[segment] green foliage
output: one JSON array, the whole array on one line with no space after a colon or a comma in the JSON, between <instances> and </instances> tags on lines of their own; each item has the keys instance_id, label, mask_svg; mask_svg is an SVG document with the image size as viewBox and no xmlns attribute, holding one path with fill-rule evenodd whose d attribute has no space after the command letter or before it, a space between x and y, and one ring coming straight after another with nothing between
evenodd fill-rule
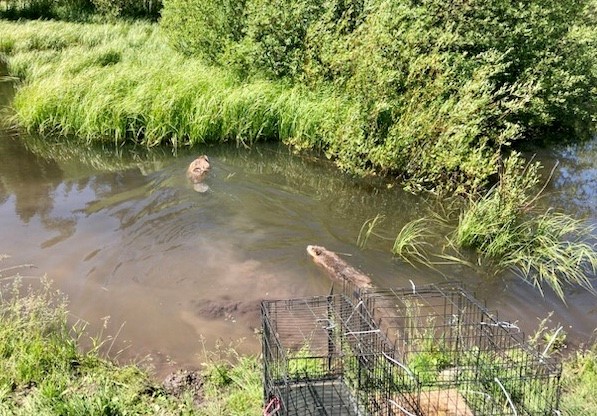
<instances>
[{"instance_id":1,"label":"green foliage","mask_svg":"<svg viewBox=\"0 0 597 416\"><path fill-rule=\"evenodd\" d=\"M0 288L0 415L7 415L155 415L202 415L209 416L258 414L262 407L261 364L256 356L240 356L233 348L206 353L207 361L203 374L203 395L206 401L199 405L190 398L190 391L180 397L171 396L144 371L135 365L117 365L99 355L99 347L107 340L100 337L91 338L95 347L84 353L78 343L86 335L84 324L71 325L65 298L44 280L38 289L25 289L17 276L5 274L15 268L0 269L3 284Z\"/></svg>"},{"instance_id":2,"label":"green foliage","mask_svg":"<svg viewBox=\"0 0 597 416\"><path fill-rule=\"evenodd\" d=\"M94 14L110 18L123 17L130 17L158 19L162 5L161 0L6 0L0 2L0 17L11 19L18 19L22 18L35 19L85 20Z\"/></svg>"},{"instance_id":3,"label":"green foliage","mask_svg":"<svg viewBox=\"0 0 597 416\"><path fill-rule=\"evenodd\" d=\"M543 283L548 284L560 298L564 301L563 282L579 285L594 292L589 276L597 271L597 254L592 245L586 242L592 231L582 220L548 210L544 212L537 212L536 204L539 192L535 189L539 182L539 165L530 163L525 166L520 156L515 153L506 159L497 185L481 198L470 201L468 207L461 215L452 239L456 246L474 249L484 258L495 262L499 269L513 269L541 290Z\"/></svg>"},{"instance_id":4,"label":"green foliage","mask_svg":"<svg viewBox=\"0 0 597 416\"><path fill-rule=\"evenodd\" d=\"M250 46L246 49L241 50L249 53L248 60L253 70L262 72L274 77L296 77L301 73L305 51L305 41L310 25L318 19L323 9L323 3L319 0L253 0L247 2L246 36L243 41Z\"/></svg>"},{"instance_id":5,"label":"green foliage","mask_svg":"<svg viewBox=\"0 0 597 416\"><path fill-rule=\"evenodd\" d=\"M374 232L375 227L383 220L383 216L378 214L373 218L366 221L362 225L357 238L357 245L362 249L366 248L368 242L372 234L377 237L382 238L382 236Z\"/></svg>"},{"instance_id":6,"label":"green foliage","mask_svg":"<svg viewBox=\"0 0 597 416\"><path fill-rule=\"evenodd\" d=\"M597 64L597 26L593 0L538 1L532 4L490 0L455 2L432 0L423 2L379 0L332 0L323 2L310 0L247 0L235 8L227 6L217 8L210 2L198 0L173 0L165 4L163 25L173 44L183 51L209 57L210 61L236 67L240 74L285 79L316 89L330 87L356 104L351 109L346 123L331 125L321 141L308 137L295 137L290 141L300 148L321 147L342 169L364 174L373 170L394 174L406 180L410 189L434 189L460 192L481 187L495 171L496 163L503 149L524 138L537 138L546 131L567 131L583 138L595 131Z\"/></svg>"},{"instance_id":7,"label":"green foliage","mask_svg":"<svg viewBox=\"0 0 597 416\"><path fill-rule=\"evenodd\" d=\"M424 248L431 245L424 240L430 236L428 229L429 225L429 220L426 218L421 218L412 221L404 225L397 235L392 248L392 253L406 261L412 265L414 265L413 260L422 263L427 263L427 256Z\"/></svg>"},{"instance_id":8,"label":"green foliage","mask_svg":"<svg viewBox=\"0 0 597 416\"><path fill-rule=\"evenodd\" d=\"M175 47L186 54L198 55L210 62L218 62L227 49L242 39L245 19L245 0L238 1L228 0L224 1L206 0L164 0L164 9L162 13L161 26L168 35L171 42Z\"/></svg>"},{"instance_id":9,"label":"green foliage","mask_svg":"<svg viewBox=\"0 0 597 416\"><path fill-rule=\"evenodd\" d=\"M258 140L308 138L316 143L332 126L343 122L349 102L326 91L310 92L299 86L289 87L279 82L259 80L243 84L232 74L205 66L199 59L183 57L165 45L156 26L148 24L70 24L58 22L30 22L25 25L0 22L0 37L11 44L9 59L11 74L23 78L23 84L15 96L14 104L20 124L27 129L49 134L71 135L87 141L134 142L150 146L165 143L175 146L208 142L232 141L247 145Z\"/></svg>"},{"instance_id":10,"label":"green foliage","mask_svg":"<svg viewBox=\"0 0 597 416\"><path fill-rule=\"evenodd\" d=\"M534 191L539 182L539 171L540 165L536 163L525 166L521 156L515 153L505 160L500 177L499 183L481 198L471 200L468 209L462 213L454 239L458 246L479 248L480 251L496 257L506 255L509 251L508 244L513 240L516 221L531 210L535 197Z\"/></svg>"},{"instance_id":11,"label":"green foliage","mask_svg":"<svg viewBox=\"0 0 597 416\"><path fill-rule=\"evenodd\" d=\"M204 351L205 360L203 373L205 377L204 393L205 401L201 407L200 415L240 415L259 414L262 409L263 392L261 363L255 356L240 356L233 346L224 347L217 344L215 351Z\"/></svg>"},{"instance_id":12,"label":"green foliage","mask_svg":"<svg viewBox=\"0 0 597 416\"><path fill-rule=\"evenodd\" d=\"M290 351L287 353L288 359L288 366L287 370L288 374L291 378L302 379L315 379L324 374L326 357L324 356L319 356L310 351L309 345L303 345L299 351Z\"/></svg>"},{"instance_id":13,"label":"green foliage","mask_svg":"<svg viewBox=\"0 0 597 416\"><path fill-rule=\"evenodd\" d=\"M156 19L159 17L162 6L162 0L90 0L93 7L94 11L102 15L115 18L116 17L142 17ZM78 0L82 2L86 0Z\"/></svg>"},{"instance_id":14,"label":"green foliage","mask_svg":"<svg viewBox=\"0 0 597 416\"><path fill-rule=\"evenodd\" d=\"M85 354L80 351L78 341L83 334L80 327L69 326L65 300L45 282L39 290L24 290L17 277L8 277L16 280L13 286L4 286L0 291L0 414L26 415L35 414L121 414L162 412L162 414L175 414L176 404L161 394L153 395L150 381L147 375L134 366L117 367L110 362L99 357L95 349Z\"/></svg>"},{"instance_id":15,"label":"green foliage","mask_svg":"<svg viewBox=\"0 0 597 416\"><path fill-rule=\"evenodd\" d=\"M576 351L564 361L564 365L562 377L562 388L563 392L562 396L561 407L564 415L571 416L588 416L593 415L597 406L597 344L593 344L592 347Z\"/></svg>"},{"instance_id":16,"label":"green foliage","mask_svg":"<svg viewBox=\"0 0 597 416\"><path fill-rule=\"evenodd\" d=\"M450 358L445 352L429 350L431 351L422 351L414 354L409 358L408 365L419 382L423 385L434 385L438 380L441 371L452 364Z\"/></svg>"}]
</instances>

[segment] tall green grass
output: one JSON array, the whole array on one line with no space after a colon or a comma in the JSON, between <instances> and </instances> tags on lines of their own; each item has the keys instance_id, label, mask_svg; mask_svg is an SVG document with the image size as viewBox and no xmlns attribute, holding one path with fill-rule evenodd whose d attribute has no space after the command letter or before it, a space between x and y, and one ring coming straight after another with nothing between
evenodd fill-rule
<instances>
[{"instance_id":1,"label":"tall green grass","mask_svg":"<svg viewBox=\"0 0 597 416\"><path fill-rule=\"evenodd\" d=\"M0 22L0 51L8 55L11 73L23 80L14 101L18 123L28 130L41 133L74 136L90 141L134 142L148 146L167 144L175 147L200 143L229 141L249 145L259 140L307 141L313 147L319 146L336 127L344 122L351 102L326 90L309 91L304 88L266 80L242 82L231 72L206 66L198 59L188 58L170 49L163 41L157 26L143 23L95 24L82 25L51 22L29 22L25 24Z\"/></svg>"},{"instance_id":2,"label":"tall green grass","mask_svg":"<svg viewBox=\"0 0 597 416\"><path fill-rule=\"evenodd\" d=\"M150 18L155 20L159 17L162 6L162 0L0 0L0 17L15 20L24 18L29 19L54 19L77 20L87 20L96 15L109 18L120 17Z\"/></svg>"},{"instance_id":3,"label":"tall green grass","mask_svg":"<svg viewBox=\"0 0 597 416\"><path fill-rule=\"evenodd\" d=\"M593 342L591 346L574 351L564 362L562 377L562 392L561 409L563 414L567 416L590 416L594 415L597 408L597 343Z\"/></svg>"},{"instance_id":4,"label":"tall green grass","mask_svg":"<svg viewBox=\"0 0 597 416\"><path fill-rule=\"evenodd\" d=\"M83 354L78 345L82 334L80 326L70 326L65 300L47 284L37 290L26 290L15 280L16 284L7 286L4 278L5 285L0 292L0 414L22 415L43 414L143 414L153 413L175 414L178 404L153 388L148 375L133 365L118 367L109 361L101 358L96 349Z\"/></svg>"},{"instance_id":5,"label":"tall green grass","mask_svg":"<svg viewBox=\"0 0 597 416\"><path fill-rule=\"evenodd\" d=\"M427 249L432 245L425 240L432 236L429 227L430 220L425 217L411 221L404 225L397 235L392 248L392 253L414 266L416 262L430 265L428 258Z\"/></svg>"},{"instance_id":6,"label":"tall green grass","mask_svg":"<svg viewBox=\"0 0 597 416\"><path fill-rule=\"evenodd\" d=\"M525 165L519 155L513 154L506 160L497 185L480 198L471 199L461 214L457 225L451 239L455 246L474 249L482 259L487 260L500 270L507 269L514 270L540 290L545 283L564 301L564 284L575 284L595 293L591 280L597 271L597 251L590 241L594 229L584 221L552 210L540 211L537 204L541 190L536 189L540 179L539 172L540 165L531 163Z\"/></svg>"}]
</instances>

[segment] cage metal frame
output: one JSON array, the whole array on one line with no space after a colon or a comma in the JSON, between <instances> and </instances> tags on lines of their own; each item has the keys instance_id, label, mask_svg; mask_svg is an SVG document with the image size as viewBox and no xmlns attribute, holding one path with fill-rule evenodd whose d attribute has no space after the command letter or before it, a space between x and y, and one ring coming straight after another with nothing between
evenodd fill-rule
<instances>
[{"instance_id":1,"label":"cage metal frame","mask_svg":"<svg viewBox=\"0 0 597 416\"><path fill-rule=\"evenodd\" d=\"M526 342L524 334L516 325L499 319L497 311L490 311L460 284L449 282L410 288L364 289L359 294L370 317L381 330L395 355L397 373L393 375L390 390L396 393L392 402L397 414L430 415L438 414L487 415L555 415L559 408L561 365L558 360L541 354Z\"/></svg>"},{"instance_id":2,"label":"cage metal frame","mask_svg":"<svg viewBox=\"0 0 597 416\"><path fill-rule=\"evenodd\" d=\"M461 415L465 416L556 415L559 404L561 364L555 360L541 355L525 342L524 334L514 325L498 319L496 312L491 312L458 283L447 283L408 288L360 289L345 284L340 294L299 299L264 301L261 306L263 334L264 392L266 403L275 400L278 405L275 415L405 415L410 416Z\"/></svg>"},{"instance_id":3,"label":"cage metal frame","mask_svg":"<svg viewBox=\"0 0 597 416\"><path fill-rule=\"evenodd\" d=\"M274 397L279 399L279 415L368 415L382 407L382 398L370 393L380 389L375 383L384 378L386 356L392 356L393 352L364 309L362 302L354 303L344 293L308 298L262 302L262 309L264 380L264 396L268 402Z\"/></svg>"}]
</instances>

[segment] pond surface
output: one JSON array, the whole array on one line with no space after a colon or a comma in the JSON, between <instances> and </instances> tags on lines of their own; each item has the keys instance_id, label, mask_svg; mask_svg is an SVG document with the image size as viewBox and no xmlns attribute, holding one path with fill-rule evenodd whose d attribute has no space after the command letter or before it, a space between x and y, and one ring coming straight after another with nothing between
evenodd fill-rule
<instances>
[{"instance_id":1,"label":"pond surface","mask_svg":"<svg viewBox=\"0 0 597 416\"><path fill-rule=\"evenodd\" d=\"M308 244L325 245L371 276L375 285L401 287L459 279L492 309L499 310L501 319L518 322L522 329L530 331L553 310L553 324L562 323L574 344L588 340L597 325L597 298L581 290L569 288L566 306L547 290L545 296L513 275L491 277L462 266L442 266L435 270L414 268L390 256L392 241L373 237L365 250L359 248L356 241L363 223L379 214L385 218L378 232L392 238L404 223L427 214L429 201L403 192L382 180L357 180L340 173L327 161L293 154L284 146L266 143L246 150L230 146L206 147L173 154L170 149L104 148L82 149L79 144L25 137L10 129L0 130L0 254L8 254L0 268L33 263L36 267L19 269L26 283L36 284L45 273L54 283L54 287L67 294L73 318L89 322L88 331L117 337L106 346L123 360L145 358L160 376L179 366L200 366L203 348L211 349L218 340L226 344L243 339L239 350L257 354L261 348L255 330L259 328L258 301L329 293L332 281L312 262L305 249ZM564 147L538 156L548 165L560 160L546 203L597 224L597 140L583 145ZM199 154L208 153L212 166L205 193L195 192L184 175L188 164Z\"/></svg>"}]
</instances>

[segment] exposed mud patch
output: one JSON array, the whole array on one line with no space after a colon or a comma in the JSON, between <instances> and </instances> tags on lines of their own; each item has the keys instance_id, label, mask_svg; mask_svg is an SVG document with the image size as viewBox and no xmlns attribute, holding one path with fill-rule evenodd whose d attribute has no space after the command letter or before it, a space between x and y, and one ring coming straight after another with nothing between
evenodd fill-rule
<instances>
[{"instance_id":1,"label":"exposed mud patch","mask_svg":"<svg viewBox=\"0 0 597 416\"><path fill-rule=\"evenodd\" d=\"M202 300L194 302L197 314L206 319L218 319L223 318L228 319L233 318L248 317L251 321L254 319L258 319L260 310L260 301L242 301L220 300Z\"/></svg>"},{"instance_id":2,"label":"exposed mud patch","mask_svg":"<svg viewBox=\"0 0 597 416\"><path fill-rule=\"evenodd\" d=\"M197 371L185 370L180 370L167 376L163 382L163 386L166 392L177 397L182 397L187 392L192 395L193 402L197 405L201 404L203 400L203 379Z\"/></svg>"}]
</instances>

